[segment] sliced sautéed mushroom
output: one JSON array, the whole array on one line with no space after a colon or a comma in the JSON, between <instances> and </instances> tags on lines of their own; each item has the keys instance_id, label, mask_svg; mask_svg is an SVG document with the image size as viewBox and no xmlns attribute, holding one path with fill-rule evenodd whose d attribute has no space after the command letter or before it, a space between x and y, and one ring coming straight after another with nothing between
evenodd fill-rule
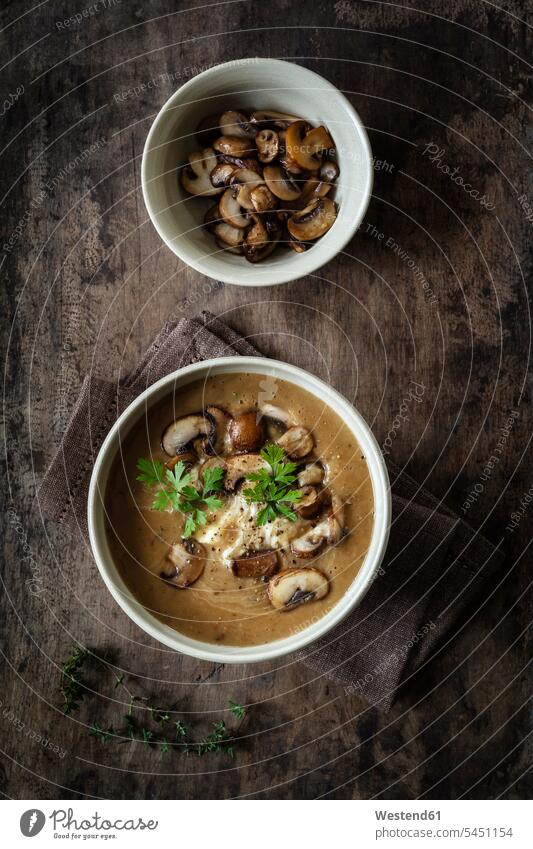
<instances>
[{"instance_id":1,"label":"sliced saut\u00e9ed mushroom","mask_svg":"<svg viewBox=\"0 0 533 849\"><path fill-rule=\"evenodd\" d=\"M196 135L200 147L188 155L187 162L179 163L178 176L182 187L190 198L208 199L211 203L204 216L204 227L214 235L216 244L221 251L242 256L251 263L261 262L281 245L301 254L310 248L331 229L337 218L338 206L332 198L340 174L335 143L324 125L315 126L297 116L267 110L244 112L236 110L228 110L218 116L210 116L198 125Z\"/></svg>"}]
</instances>

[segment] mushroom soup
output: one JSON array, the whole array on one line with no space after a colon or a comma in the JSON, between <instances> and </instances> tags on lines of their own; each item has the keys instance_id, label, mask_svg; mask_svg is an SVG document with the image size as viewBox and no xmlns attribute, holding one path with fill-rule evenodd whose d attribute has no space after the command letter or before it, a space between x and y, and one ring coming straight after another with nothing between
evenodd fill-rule
<instances>
[{"instance_id":1,"label":"mushroom soup","mask_svg":"<svg viewBox=\"0 0 533 849\"><path fill-rule=\"evenodd\" d=\"M370 543L373 521L373 490L366 462L351 430L320 399L291 383L276 379L274 393L261 375L241 373L221 375L189 384L172 397L150 409L123 442L112 469L105 496L108 540L119 572L134 596L155 616L183 634L205 642L239 646L261 645L300 631L330 611L351 584L363 562Z\"/></svg>"}]
</instances>

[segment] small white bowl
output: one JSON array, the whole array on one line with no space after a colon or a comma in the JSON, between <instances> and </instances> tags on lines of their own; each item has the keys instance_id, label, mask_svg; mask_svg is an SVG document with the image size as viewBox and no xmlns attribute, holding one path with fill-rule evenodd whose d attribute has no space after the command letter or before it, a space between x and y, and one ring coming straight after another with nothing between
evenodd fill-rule
<instances>
[{"instance_id":1,"label":"small white bowl","mask_svg":"<svg viewBox=\"0 0 533 849\"><path fill-rule=\"evenodd\" d=\"M227 283L246 286L264 286L282 283L314 272L342 250L360 225L370 200L373 180L372 156L368 138L360 118L350 103L332 84L313 72L295 64L273 59L249 58L218 65L200 74L181 87L160 110L148 134L142 158L142 187L145 204L153 224L166 245L182 260L204 275ZM317 125L322 123L327 127L336 145L340 174L333 196L339 207L337 219L331 229L302 255L280 248L262 262L253 265L241 257L221 251L203 225L203 217L212 200L189 197L179 184L177 168L186 162L188 154L201 146L195 136L195 130L201 118L230 109L270 109L296 115Z\"/></svg>"},{"instance_id":2,"label":"small white bowl","mask_svg":"<svg viewBox=\"0 0 533 849\"><path fill-rule=\"evenodd\" d=\"M124 411L107 436L98 455L91 478L88 502L88 523L91 548L100 573L109 590L126 614L144 631L167 646L190 656L221 663L248 663L273 659L301 648L325 634L338 623L360 602L374 579L384 556L389 534L391 511L390 485L384 460L379 447L368 425L350 403L328 385L302 369L275 360L241 356L209 360L186 367L160 380L145 391ZM121 442L151 407L193 381L223 374L247 372L289 381L306 390L331 407L352 431L365 455L373 487L374 503L374 521L370 545L364 561L354 581L331 611L298 633L266 644L248 647L222 646L195 640L176 631L153 616L134 598L122 579L113 561L105 530L105 510L103 501L110 471Z\"/></svg>"}]
</instances>

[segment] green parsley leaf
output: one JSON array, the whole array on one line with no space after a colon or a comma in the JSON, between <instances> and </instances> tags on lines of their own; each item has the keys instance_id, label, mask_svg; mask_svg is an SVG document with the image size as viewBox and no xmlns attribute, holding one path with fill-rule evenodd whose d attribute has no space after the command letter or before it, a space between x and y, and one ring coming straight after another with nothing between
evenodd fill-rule
<instances>
[{"instance_id":1,"label":"green parsley leaf","mask_svg":"<svg viewBox=\"0 0 533 849\"><path fill-rule=\"evenodd\" d=\"M170 508L170 509L174 509L175 501L173 497L174 493L170 493L165 490L159 490L156 494L152 503L152 508L161 511L165 511Z\"/></svg>"},{"instance_id":2,"label":"green parsley leaf","mask_svg":"<svg viewBox=\"0 0 533 849\"><path fill-rule=\"evenodd\" d=\"M186 539L190 538L196 529L196 524L193 518L190 515L186 520L183 533L183 537Z\"/></svg>"},{"instance_id":3,"label":"green parsley leaf","mask_svg":"<svg viewBox=\"0 0 533 849\"><path fill-rule=\"evenodd\" d=\"M137 467L141 473L137 479L146 485L158 487L152 503L152 510L180 512L186 515L183 537L189 539L199 526L207 524L206 510L214 511L222 506L222 501L212 494L222 489L224 473L223 467L208 468L205 472L202 491L201 492L192 484L192 475L186 471L186 464L181 460L176 463L172 470L166 468L160 460L151 461L142 458L138 460Z\"/></svg>"},{"instance_id":4,"label":"green parsley leaf","mask_svg":"<svg viewBox=\"0 0 533 849\"><path fill-rule=\"evenodd\" d=\"M291 510L282 503L280 502L277 506L279 513L289 520L293 522L297 520L297 515Z\"/></svg>"},{"instance_id":5,"label":"green parsley leaf","mask_svg":"<svg viewBox=\"0 0 533 849\"><path fill-rule=\"evenodd\" d=\"M148 460L140 458L137 463L137 469L142 473L137 476L137 480L150 487L158 484L162 484L164 480L165 470L163 462L159 460Z\"/></svg>"},{"instance_id":6,"label":"green parsley leaf","mask_svg":"<svg viewBox=\"0 0 533 849\"><path fill-rule=\"evenodd\" d=\"M224 475L224 469L222 466L206 469L203 478L204 482L203 495L204 496L211 492L219 491L221 488Z\"/></svg>"},{"instance_id":7,"label":"green parsley leaf","mask_svg":"<svg viewBox=\"0 0 533 849\"><path fill-rule=\"evenodd\" d=\"M272 443L261 451L261 456L268 464L271 470L265 469L252 473L245 478L256 485L243 491L244 496L249 503L265 504L257 515L256 520L257 526L262 526L271 521L275 520L277 516L282 516L292 521L296 521L297 516L286 504L296 504L302 497L300 490L291 488L296 479L295 472L298 466L292 462L286 462L285 453L281 447Z\"/></svg>"}]
</instances>

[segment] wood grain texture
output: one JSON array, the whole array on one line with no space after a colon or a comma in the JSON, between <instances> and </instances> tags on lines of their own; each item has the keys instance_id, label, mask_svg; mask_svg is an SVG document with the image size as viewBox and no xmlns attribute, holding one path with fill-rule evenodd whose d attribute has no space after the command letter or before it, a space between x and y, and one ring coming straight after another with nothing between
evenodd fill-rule
<instances>
[{"instance_id":1,"label":"wood grain texture","mask_svg":"<svg viewBox=\"0 0 533 849\"><path fill-rule=\"evenodd\" d=\"M486 2L412 3L271 1L109 3L79 21L64 22L88 3L4 3L1 13L4 93L2 170L2 303L4 355L4 474L1 723L3 757L0 778L2 794L16 798L275 798L417 798L514 798L525 795L527 712L527 566L531 506L513 531L505 530L532 483L528 451L531 429L529 242L532 224L521 196L533 204L526 133L531 95L526 2L508 2L506 12ZM254 667L217 667L174 655L142 634L121 612L103 586L83 541L42 522L34 492L64 428L83 377L90 370L113 377L129 369L170 315L208 307L269 354L315 371L355 402L383 442L413 379L426 387L421 402L409 408L409 420L395 434L390 455L457 511L477 486L467 519L508 550L507 570L495 581L490 598L474 602L468 622L404 691L387 717L288 661ZM145 212L139 187L142 147L153 116L175 88L200 70L219 62L254 55L288 58L321 73L347 94L367 127L376 160L374 193L364 223L344 253L314 275L279 288L248 290L212 283L186 267L162 245ZM199 727L223 717L229 698L251 705L236 759L166 757L141 743L104 746L86 732L93 719L107 724L124 711L122 691L96 683L79 714L67 719L58 708L58 665L76 641L103 651L111 647L135 690L171 699ZM433 291L436 303L428 303L417 268ZM511 410L518 413L506 437L503 432ZM428 144L443 152L431 162ZM39 744L39 734L62 751ZM499 458L482 478L492 456Z\"/></svg>"}]
</instances>

